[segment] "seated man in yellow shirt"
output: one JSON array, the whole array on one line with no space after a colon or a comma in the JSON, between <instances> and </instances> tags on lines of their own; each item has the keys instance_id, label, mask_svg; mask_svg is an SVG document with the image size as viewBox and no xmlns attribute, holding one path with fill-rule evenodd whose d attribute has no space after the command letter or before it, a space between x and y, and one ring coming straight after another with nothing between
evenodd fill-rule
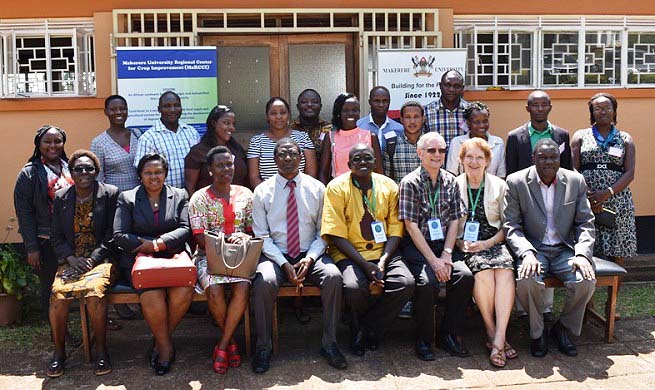
<instances>
[{"instance_id":1,"label":"seated man in yellow shirt","mask_svg":"<svg viewBox=\"0 0 655 390\"><path fill-rule=\"evenodd\" d=\"M351 171L336 178L329 183L326 190L323 210L321 236L329 242L329 254L334 260L343 276L345 301L351 309L351 351L358 356L363 356L366 348L376 350L378 346L378 338L414 292L414 278L404 263L397 249L404 232L403 223L398 220L398 186L393 180L373 172L375 165L374 153L371 147L363 144L355 144L350 151L348 165Z\"/></svg>"}]
</instances>

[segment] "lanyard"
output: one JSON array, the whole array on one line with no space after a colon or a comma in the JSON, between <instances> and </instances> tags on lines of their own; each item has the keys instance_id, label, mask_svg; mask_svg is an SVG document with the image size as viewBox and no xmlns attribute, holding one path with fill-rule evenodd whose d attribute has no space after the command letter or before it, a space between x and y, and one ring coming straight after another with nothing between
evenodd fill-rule
<instances>
[{"instance_id":1,"label":"lanyard","mask_svg":"<svg viewBox=\"0 0 655 390\"><path fill-rule=\"evenodd\" d=\"M431 188L431 183L426 184L424 183L425 190L426 190L431 209L431 215L438 216L436 212L437 208L436 207L438 204L440 190L440 186L437 178L437 185L435 189L434 193L432 193Z\"/></svg>"},{"instance_id":2,"label":"lanyard","mask_svg":"<svg viewBox=\"0 0 655 390\"><path fill-rule=\"evenodd\" d=\"M374 181L371 176L371 193L372 195L370 201L367 195L362 189L359 183L356 178L352 178L354 184L362 193L363 199L366 206L367 210L373 219L376 220L376 215L375 211L376 207L376 194L374 186Z\"/></svg>"},{"instance_id":3,"label":"lanyard","mask_svg":"<svg viewBox=\"0 0 655 390\"><path fill-rule=\"evenodd\" d=\"M469 185L467 181L468 192L470 201L472 206L471 209L471 220L475 221L475 214L476 208L480 198L480 196L484 186L484 183L481 184L477 191L477 193L474 201L473 197L470 184Z\"/></svg>"}]
</instances>

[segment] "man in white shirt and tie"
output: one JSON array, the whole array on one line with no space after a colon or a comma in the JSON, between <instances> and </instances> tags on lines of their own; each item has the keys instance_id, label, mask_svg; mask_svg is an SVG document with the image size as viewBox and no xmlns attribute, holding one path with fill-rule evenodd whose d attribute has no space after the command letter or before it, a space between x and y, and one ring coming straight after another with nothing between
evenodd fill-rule
<instances>
[{"instance_id":1,"label":"man in white shirt and tie","mask_svg":"<svg viewBox=\"0 0 655 390\"><path fill-rule=\"evenodd\" d=\"M341 273L325 250L327 245L320 235L323 202L325 187L321 182L299 171L301 152L299 145L290 138L283 138L277 142L273 153L279 172L255 187L253 205L253 230L256 236L265 238L262 255L253 285L257 351L252 364L254 372L263 373L268 370L271 353L271 329L273 308L281 283L285 279L298 286L306 280L320 287L323 313L323 332L321 352L331 366L344 370L348 364L336 345L336 328L341 310L342 288L343 282Z\"/></svg>"}]
</instances>

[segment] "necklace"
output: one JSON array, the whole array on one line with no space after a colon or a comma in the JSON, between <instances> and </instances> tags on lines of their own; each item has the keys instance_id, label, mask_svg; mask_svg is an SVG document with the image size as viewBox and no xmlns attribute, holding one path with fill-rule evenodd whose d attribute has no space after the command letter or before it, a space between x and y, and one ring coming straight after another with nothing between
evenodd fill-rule
<instances>
[{"instance_id":1,"label":"necklace","mask_svg":"<svg viewBox=\"0 0 655 390\"><path fill-rule=\"evenodd\" d=\"M79 203L83 203L89 200L93 195L93 193L91 193L91 194L83 198L78 198L75 200Z\"/></svg>"}]
</instances>

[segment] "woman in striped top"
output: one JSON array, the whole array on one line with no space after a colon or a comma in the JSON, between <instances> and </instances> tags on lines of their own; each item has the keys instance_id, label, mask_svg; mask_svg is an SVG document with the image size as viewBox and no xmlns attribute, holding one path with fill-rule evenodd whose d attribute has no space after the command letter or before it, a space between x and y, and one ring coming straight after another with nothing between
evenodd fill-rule
<instances>
[{"instance_id":1,"label":"woman in striped top","mask_svg":"<svg viewBox=\"0 0 655 390\"><path fill-rule=\"evenodd\" d=\"M277 167L274 160L274 151L275 143L282 138L289 137L298 143L303 152L301 157L300 170L315 178L317 174L317 161L313 143L306 133L295 130L289 129L290 109L288 102L280 97L273 97L266 103L266 114L269 125L268 130L251 138L247 154L249 178L251 188L255 188L260 183L277 173Z\"/></svg>"}]
</instances>

